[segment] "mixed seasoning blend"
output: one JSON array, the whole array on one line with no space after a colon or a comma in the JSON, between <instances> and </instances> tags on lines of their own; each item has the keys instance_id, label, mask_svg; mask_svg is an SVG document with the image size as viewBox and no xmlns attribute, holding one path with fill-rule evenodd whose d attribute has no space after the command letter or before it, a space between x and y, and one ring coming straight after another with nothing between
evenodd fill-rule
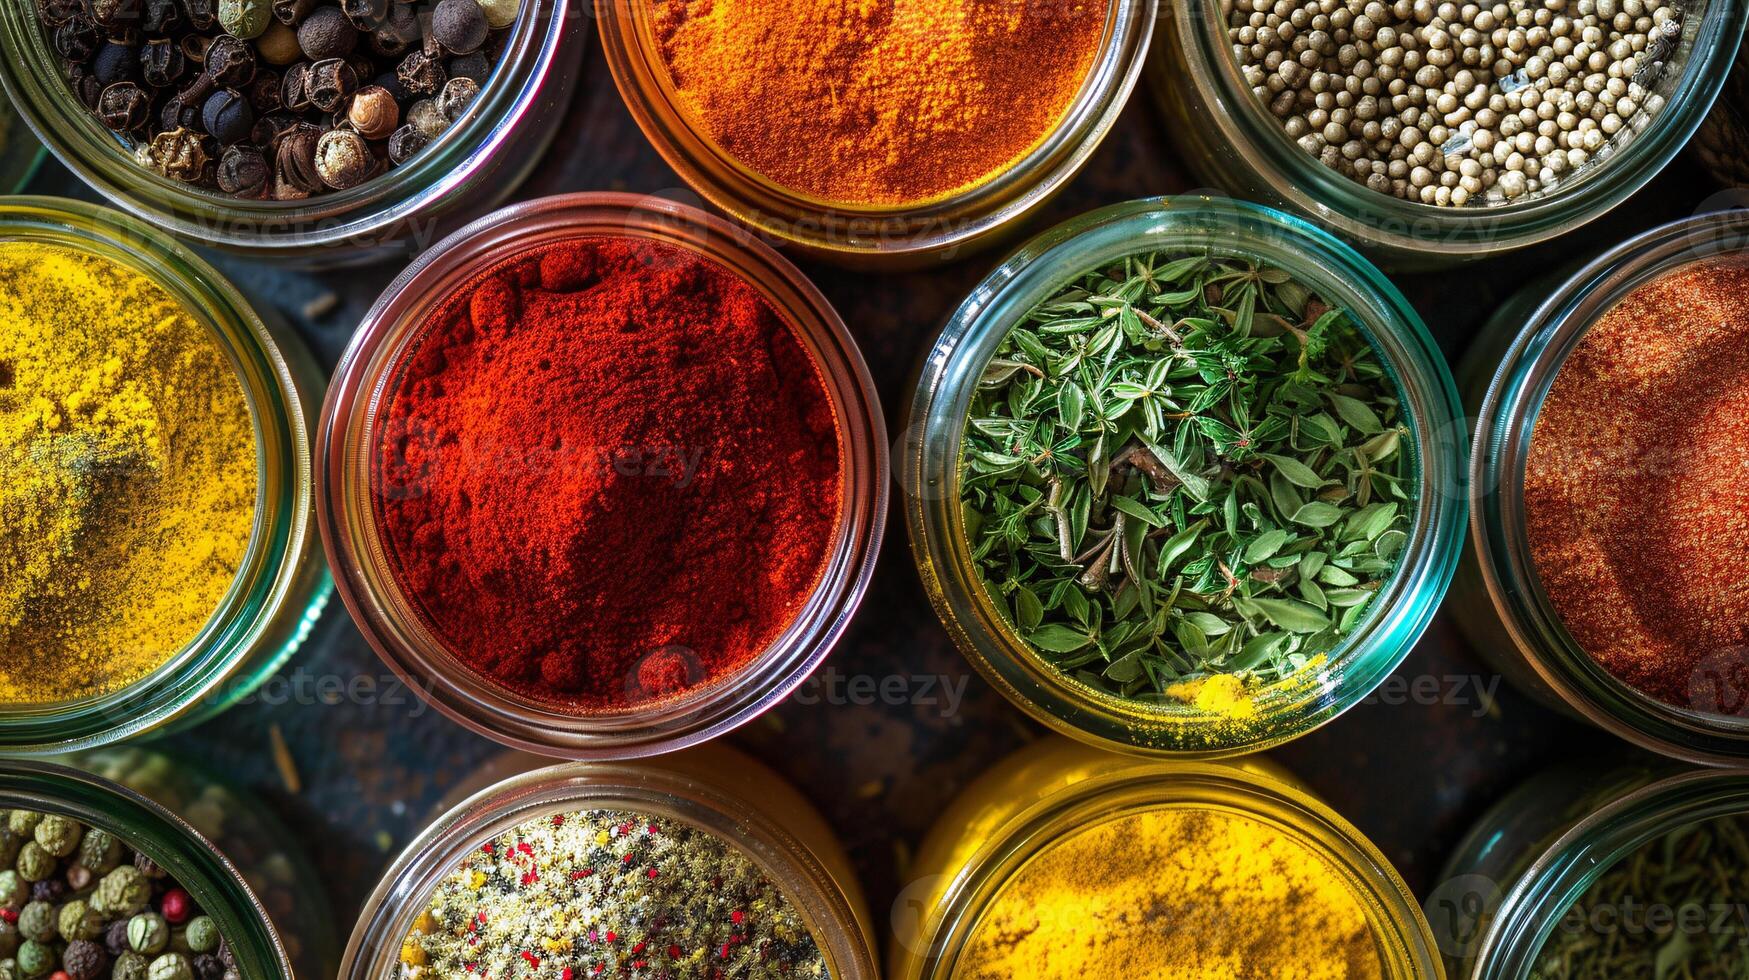
<instances>
[{"instance_id":1,"label":"mixed seasoning blend","mask_svg":"<svg viewBox=\"0 0 1749 980\"><path fill-rule=\"evenodd\" d=\"M1255 695L1268 686L1311 678L1363 617L1406 545L1412 500L1410 447L1395 385L1352 317L1279 269L1237 258L1146 251L1067 282L1011 330L988 365L970 409L963 444L962 501L967 538L991 599L1045 662L1102 692L1149 701L1187 704L1241 723L1257 717Z\"/></svg>"},{"instance_id":2,"label":"mixed seasoning blend","mask_svg":"<svg viewBox=\"0 0 1749 980\"><path fill-rule=\"evenodd\" d=\"M527 821L481 846L439 884L403 944L401 958L404 979L478 977L487 980L544 977L573 980L599 976L647 979L686 977L716 980L777 977L828 978L826 960L798 911L758 865L740 849L708 832L671 819L610 810L568 812Z\"/></svg>"},{"instance_id":3,"label":"mixed seasoning blend","mask_svg":"<svg viewBox=\"0 0 1749 980\"><path fill-rule=\"evenodd\" d=\"M52 704L113 692L142 679L176 656L199 634L227 593L243 561L255 518L258 464L253 420L236 369L213 333L153 278L107 258L62 246L14 240L0 247L0 399L0 615L0 650L29 652L0 664L0 704Z\"/></svg>"},{"instance_id":4,"label":"mixed seasoning blend","mask_svg":"<svg viewBox=\"0 0 1749 980\"><path fill-rule=\"evenodd\" d=\"M841 445L834 407L814 357L785 318L756 287L726 267L689 249L634 237L588 237L541 245L471 276L431 314L384 394L373 486L377 526L399 587L454 656L485 679L556 710L585 714L642 709L729 678L758 660L797 618L821 580L841 509Z\"/></svg>"},{"instance_id":5,"label":"mixed seasoning blend","mask_svg":"<svg viewBox=\"0 0 1749 980\"><path fill-rule=\"evenodd\" d=\"M749 171L796 194L832 205L855 207L912 207L948 197L999 177L1047 139L1073 107L1103 45L1109 0L1058 0L1048 3L1017 3L1012 0L870 0L637 0L650 5L657 51L677 101L690 126Z\"/></svg>"},{"instance_id":6,"label":"mixed seasoning blend","mask_svg":"<svg viewBox=\"0 0 1749 980\"><path fill-rule=\"evenodd\" d=\"M1366 907L1340 873L1310 846L1273 825L1221 809L1152 809L1097 823L1049 845L1002 886L971 931L956 965L955 980L1056 980L1060 978L1118 976L1188 980L1382 980L1385 974Z\"/></svg>"},{"instance_id":7,"label":"mixed seasoning blend","mask_svg":"<svg viewBox=\"0 0 1749 980\"><path fill-rule=\"evenodd\" d=\"M1749 657L1749 479L1749 357L1749 263L1740 257L1691 265L1641 285L1589 327L1563 362L1535 422L1524 480L1526 532L1537 575L1555 614L1582 650L1615 677L1659 701L1704 712L1740 714L1745 694L1732 673Z\"/></svg>"},{"instance_id":8,"label":"mixed seasoning blend","mask_svg":"<svg viewBox=\"0 0 1749 980\"><path fill-rule=\"evenodd\" d=\"M1684 10L1679 0L1294 0L1222 0L1230 41L1244 80L1295 141L1326 166L1378 192L1435 206L1498 205L1552 190L1577 173L1599 164L1664 108L1664 96L1654 91L1675 58L1683 32Z\"/></svg>"},{"instance_id":9,"label":"mixed seasoning blend","mask_svg":"<svg viewBox=\"0 0 1749 980\"><path fill-rule=\"evenodd\" d=\"M1735 980L1749 974L1749 925L1742 912L1749 907L1749 818L1731 816L1684 827L1653 840L1600 875L1561 919L1537 959L1529 980L1584 980L1606 977L1616 980Z\"/></svg>"},{"instance_id":10,"label":"mixed seasoning blend","mask_svg":"<svg viewBox=\"0 0 1749 980\"><path fill-rule=\"evenodd\" d=\"M241 198L291 200L352 188L409 160L464 115L494 70L522 0L340 0L35 0L39 17L61 59L72 95L130 147L140 165L169 178Z\"/></svg>"},{"instance_id":11,"label":"mixed seasoning blend","mask_svg":"<svg viewBox=\"0 0 1749 980\"><path fill-rule=\"evenodd\" d=\"M213 919L201 913L192 898L155 863L108 832L58 815L15 809L5 814L0 834L0 877L0 977L58 980L241 980L236 964Z\"/></svg>"}]
</instances>

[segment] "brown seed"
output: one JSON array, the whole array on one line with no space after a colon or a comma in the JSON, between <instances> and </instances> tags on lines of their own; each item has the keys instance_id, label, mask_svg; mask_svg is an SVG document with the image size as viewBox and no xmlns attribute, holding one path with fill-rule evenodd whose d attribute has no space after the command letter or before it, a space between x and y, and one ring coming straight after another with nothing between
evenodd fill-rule
<instances>
[{"instance_id":1,"label":"brown seed","mask_svg":"<svg viewBox=\"0 0 1749 980\"><path fill-rule=\"evenodd\" d=\"M110 129L119 132L128 132L143 127L149 119L151 104L150 98L142 87L132 82L120 82L104 89L99 96L97 112L104 125Z\"/></svg>"},{"instance_id":2,"label":"brown seed","mask_svg":"<svg viewBox=\"0 0 1749 980\"><path fill-rule=\"evenodd\" d=\"M311 12L297 28L297 36L305 56L315 61L344 57L352 52L357 45L358 31L338 7L322 6Z\"/></svg>"},{"instance_id":3,"label":"brown seed","mask_svg":"<svg viewBox=\"0 0 1749 980\"><path fill-rule=\"evenodd\" d=\"M294 29L276 20L255 42L257 50L263 61L276 66L284 66L300 60L302 56L302 49Z\"/></svg>"},{"instance_id":4,"label":"brown seed","mask_svg":"<svg viewBox=\"0 0 1749 980\"><path fill-rule=\"evenodd\" d=\"M211 77L215 86L225 88L238 88L248 85L253 79L256 68L255 54L249 42L227 35L221 35L214 39L205 52L204 61L205 73Z\"/></svg>"},{"instance_id":5,"label":"brown seed","mask_svg":"<svg viewBox=\"0 0 1749 980\"><path fill-rule=\"evenodd\" d=\"M358 87L358 78L353 68L342 59L334 58L315 63L309 69L305 84L311 106L323 112L331 113L337 111L345 101Z\"/></svg>"},{"instance_id":6,"label":"brown seed","mask_svg":"<svg viewBox=\"0 0 1749 980\"><path fill-rule=\"evenodd\" d=\"M399 107L392 94L386 89L375 84L361 88L353 97L346 117L358 134L369 140L379 140L388 137L395 129L399 122Z\"/></svg>"},{"instance_id":7,"label":"brown seed","mask_svg":"<svg viewBox=\"0 0 1749 980\"><path fill-rule=\"evenodd\" d=\"M396 75L403 88L411 95L436 95L446 80L446 72L441 62L435 57L421 50L410 53L397 68Z\"/></svg>"},{"instance_id":8,"label":"brown seed","mask_svg":"<svg viewBox=\"0 0 1749 980\"><path fill-rule=\"evenodd\" d=\"M315 0L273 0L273 12L276 19L281 23L296 28L315 8L316 4Z\"/></svg>"},{"instance_id":9,"label":"brown seed","mask_svg":"<svg viewBox=\"0 0 1749 980\"><path fill-rule=\"evenodd\" d=\"M217 167L216 180L221 190L240 197L259 198L267 189L271 179L271 172L265 157L259 149L246 146L233 146L226 150Z\"/></svg>"},{"instance_id":10,"label":"brown seed","mask_svg":"<svg viewBox=\"0 0 1749 980\"><path fill-rule=\"evenodd\" d=\"M316 147L322 131L314 125L302 123L280 135L276 156L276 182L298 188L307 195L321 191L324 185L315 167Z\"/></svg>"},{"instance_id":11,"label":"brown seed","mask_svg":"<svg viewBox=\"0 0 1749 980\"><path fill-rule=\"evenodd\" d=\"M321 135L316 147L315 166L317 174L326 185L339 191L356 186L368 177L374 163L374 159L364 138L352 130L336 129Z\"/></svg>"},{"instance_id":12,"label":"brown seed","mask_svg":"<svg viewBox=\"0 0 1749 980\"><path fill-rule=\"evenodd\" d=\"M160 133L136 151L136 159L142 166L168 177L186 182L193 182L201 177L209 160L204 144L199 135L186 129L176 129Z\"/></svg>"}]
</instances>

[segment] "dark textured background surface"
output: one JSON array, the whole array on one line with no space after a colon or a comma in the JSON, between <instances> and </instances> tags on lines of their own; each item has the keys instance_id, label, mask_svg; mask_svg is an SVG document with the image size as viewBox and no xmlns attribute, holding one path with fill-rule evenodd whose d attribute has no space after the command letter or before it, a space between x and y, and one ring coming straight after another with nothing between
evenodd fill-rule
<instances>
[{"instance_id":1,"label":"dark textured background surface","mask_svg":"<svg viewBox=\"0 0 1749 980\"><path fill-rule=\"evenodd\" d=\"M992 762L1041 732L966 666L938 624L921 591L896 509L872 587L855 624L826 664L840 676L966 678L964 703L949 717L941 705L786 704L731 737L784 772L828 815L853 858L882 929L910 851L948 799ZM343 942L363 900L390 859L425 824L437 799L497 747L421 707L315 696L315 678L376 677L385 673L337 601L273 698L242 706L203 728L175 737L170 746L237 776L298 832L329 891ZM1448 609L1406 659L1398 678L1437 696L1375 699L1274 754L1378 844L1419 894L1425 894L1455 841L1494 799L1539 768L1577 752L1626 752L1598 733L1545 711L1501 683L1489 710L1468 683L1453 697L1450 678L1496 679L1465 643ZM1651 226L1713 206L1718 187L1686 156L1616 212L1554 243L1442 274L1397 277L1454 362L1496 303L1525 282ZM1000 259L1000 250L965 256L913 273L874 276L801 261L860 339L894 430L909 372L954 305ZM580 190L626 190L695 200L640 134L624 108L592 38L583 81L552 150L515 199ZM1085 171L1047 208L1025 220L1024 236L1095 206L1193 188L1146 93L1141 90ZM322 276L292 273L220 256L218 264L258 299L293 319L325 365L333 365L363 312L401 267L397 264ZM91 197L52 161L30 190ZM299 776L295 789L272 762L274 728L282 731Z\"/></svg>"}]
</instances>

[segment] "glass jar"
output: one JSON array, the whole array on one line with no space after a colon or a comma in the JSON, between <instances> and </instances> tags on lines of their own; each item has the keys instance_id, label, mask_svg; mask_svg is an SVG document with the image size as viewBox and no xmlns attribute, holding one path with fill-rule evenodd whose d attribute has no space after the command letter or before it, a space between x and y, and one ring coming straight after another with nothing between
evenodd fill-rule
<instances>
[{"instance_id":1,"label":"glass jar","mask_svg":"<svg viewBox=\"0 0 1749 980\"><path fill-rule=\"evenodd\" d=\"M1454 383L1437 346L1407 300L1366 260L1333 237L1292 216L1243 202L1186 197L1137 200L1090 212L1041 235L1003 263L955 310L926 360L912 400L900 466L913 555L933 605L963 653L1008 698L1043 725L1108 748L1214 757L1258 751L1309 732L1363 699L1400 663L1432 619L1457 563L1464 517L1463 458L1465 435ZM1033 653L990 598L971 559L960 502L962 444L968 409L986 364L1014 324L1067 280L1126 255L1147 250L1228 255L1265 261L1351 313L1401 391L1404 421L1412 432L1416 505L1408 541L1396 569L1365 618L1330 655L1316 682L1276 692L1259 702L1259 723L1236 729L1217 714L1188 705L1151 705L1099 692L1057 670Z\"/></svg>"},{"instance_id":2,"label":"glass jar","mask_svg":"<svg viewBox=\"0 0 1749 980\"><path fill-rule=\"evenodd\" d=\"M0 760L0 809L23 809L66 816L88 826L106 830L162 867L216 923L236 959L239 974L252 980L290 980L295 974L284 941L242 871L214 844L181 817L144 796L108 780L74 768L41 762Z\"/></svg>"},{"instance_id":3,"label":"glass jar","mask_svg":"<svg viewBox=\"0 0 1749 980\"><path fill-rule=\"evenodd\" d=\"M1351 240L1391 268L1425 268L1482 257L1544 241L1572 231L1617 206L1652 178L1686 143L1717 98L1749 17L1741 0L1697 0L1687 5L1683 36L1666 72L1653 91L1665 97L1665 107L1604 163L1561 183L1557 190L1498 207L1438 207L1375 192L1328 167L1297 144L1242 79L1228 37L1221 2L1188 0L1164 18L1148 83L1165 111L1178 148L1198 178L1228 193L1292 210Z\"/></svg>"},{"instance_id":4,"label":"glass jar","mask_svg":"<svg viewBox=\"0 0 1749 980\"><path fill-rule=\"evenodd\" d=\"M389 256L398 242L404 255L421 250L437 237L436 220L445 214L477 215L505 198L532 169L558 130L582 61L576 46L584 40L569 0L524 3L497 68L463 117L411 161L359 186L298 201L243 200L156 174L136 164L131 151L75 97L64 77L59 58L39 24L34 2L0 4L0 37L8 56L0 62L0 79L17 110L55 156L107 200L134 215L191 242L264 259L328 265Z\"/></svg>"},{"instance_id":5,"label":"glass jar","mask_svg":"<svg viewBox=\"0 0 1749 980\"><path fill-rule=\"evenodd\" d=\"M1592 323L1638 287L1662 275L1699 262L1749 259L1749 213L1739 211L1696 216L1654 229L1613 248L1564 281L1533 286L1508 301L1482 331L1466 360L1464 373L1471 404L1477 405L1470 488L1472 549L1466 556L1454 598L1468 614L1459 618L1481 650L1505 674L1544 701L1652 751L1704 764L1742 764L1749 754L1749 677L1744 672L1749 655L1727 650L1701 664L1692 681L1695 685L1726 684L1725 698L1694 689L1702 703L1721 703L1728 710L1712 713L1664 703L1620 681L1587 655L1561 624L1536 574L1526 529L1523 489L1535 421L1560 369Z\"/></svg>"},{"instance_id":6,"label":"glass jar","mask_svg":"<svg viewBox=\"0 0 1749 980\"><path fill-rule=\"evenodd\" d=\"M257 797L190 760L166 751L133 747L110 747L68 757L68 764L146 797L188 824L230 861L274 925L296 976L312 980L332 978L339 956L333 918L322 885L297 839Z\"/></svg>"},{"instance_id":7,"label":"glass jar","mask_svg":"<svg viewBox=\"0 0 1749 980\"><path fill-rule=\"evenodd\" d=\"M1428 896L1427 913L1452 977L1496 980L1529 980L1536 959L1566 914L1600 876L1647 843L1673 831L1716 818L1749 812L1749 771L1685 771L1668 762L1637 762L1611 769L1584 765L1566 766L1541 775L1513 791L1490 810L1465 837L1439 877L1442 883Z\"/></svg>"},{"instance_id":8,"label":"glass jar","mask_svg":"<svg viewBox=\"0 0 1749 980\"><path fill-rule=\"evenodd\" d=\"M333 591L315 534L309 433L323 385L313 360L294 333L271 331L238 291L207 263L153 228L114 211L71 200L21 197L0 200L0 240L52 244L103 257L149 277L209 330L234 364L254 425L260 463L254 524L242 563L231 586L201 632L155 672L118 691L63 703L10 706L0 714L0 751L15 754L42 754L88 748L162 728L196 724L247 696L300 647Z\"/></svg>"},{"instance_id":9,"label":"glass jar","mask_svg":"<svg viewBox=\"0 0 1749 980\"><path fill-rule=\"evenodd\" d=\"M792 264L729 223L675 202L624 194L590 193L545 198L508 207L478 221L432 248L395 280L365 317L337 370L319 432L320 518L342 596L365 635L388 665L450 718L502 743L537 753L569 758L624 758L664 752L714 737L749 720L780 701L805 680L841 635L867 587L884 528L887 497L886 435L872 380L849 331L824 297ZM592 236L642 238L698 253L751 283L787 321L818 364L837 418L843 456L842 508L822 577L801 613L761 657L726 679L666 702L583 716L560 711L508 691L460 663L431 631L397 585L376 526L371 474L390 377L420 335L428 315L475 272L543 243Z\"/></svg>"},{"instance_id":10,"label":"glass jar","mask_svg":"<svg viewBox=\"0 0 1749 980\"><path fill-rule=\"evenodd\" d=\"M507 778L467 798L432 823L399 856L368 899L346 948L338 976L342 980L377 980L399 976L401 943L426 907L434 887L485 842L525 822L577 810L617 810L667 819L702 830L735 847L762 869L801 916L826 959L832 980L877 980L871 923L849 861L824 820L795 789L760 763L719 743L635 763L572 763L540 768ZM513 759L488 764L495 771L518 767L522 761Z\"/></svg>"},{"instance_id":11,"label":"glass jar","mask_svg":"<svg viewBox=\"0 0 1749 980\"><path fill-rule=\"evenodd\" d=\"M995 898L1026 864L1067 834L1131 814L1158 809L1214 809L1249 818L1282 832L1326 860L1352 890L1375 934L1382 975L1389 980L1437 980L1444 977L1432 935L1413 896L1386 858L1348 822L1297 785L1282 768L1259 756L1217 763L1138 758L1106 752L1050 736L1015 753L972 783L941 815L920 847L896 906L888 976L896 980L954 980L963 950Z\"/></svg>"},{"instance_id":12,"label":"glass jar","mask_svg":"<svg viewBox=\"0 0 1749 980\"><path fill-rule=\"evenodd\" d=\"M46 151L30 132L11 104L0 105L0 193L15 194L21 192L37 170L46 155Z\"/></svg>"},{"instance_id":13,"label":"glass jar","mask_svg":"<svg viewBox=\"0 0 1749 980\"><path fill-rule=\"evenodd\" d=\"M1111 0L1101 48L1076 100L1043 144L993 178L940 200L896 207L835 205L783 188L741 165L690 124L675 98L666 68L655 47L647 0L596 0L604 51L620 91L644 134L686 183L726 214L768 236L801 245L812 254L856 265L914 264L931 255L950 256L993 239L998 230L1041 205L1079 171L1117 119L1139 75L1155 22L1157 0Z\"/></svg>"}]
</instances>

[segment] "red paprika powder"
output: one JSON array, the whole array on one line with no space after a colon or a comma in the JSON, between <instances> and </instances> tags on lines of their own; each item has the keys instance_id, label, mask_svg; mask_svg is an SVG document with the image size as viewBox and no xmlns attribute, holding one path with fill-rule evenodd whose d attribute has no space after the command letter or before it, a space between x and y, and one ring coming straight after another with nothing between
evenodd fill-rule
<instances>
[{"instance_id":1,"label":"red paprika powder","mask_svg":"<svg viewBox=\"0 0 1749 980\"><path fill-rule=\"evenodd\" d=\"M398 586L453 655L481 675L546 706L583 715L643 706L707 686L754 663L797 617L819 582L841 510L841 445L835 414L819 367L794 330L753 285L714 261L680 247L642 239L593 237L546 244L474 275L440 304L403 360L384 404L373 478L377 522Z\"/></svg>"}]
</instances>

